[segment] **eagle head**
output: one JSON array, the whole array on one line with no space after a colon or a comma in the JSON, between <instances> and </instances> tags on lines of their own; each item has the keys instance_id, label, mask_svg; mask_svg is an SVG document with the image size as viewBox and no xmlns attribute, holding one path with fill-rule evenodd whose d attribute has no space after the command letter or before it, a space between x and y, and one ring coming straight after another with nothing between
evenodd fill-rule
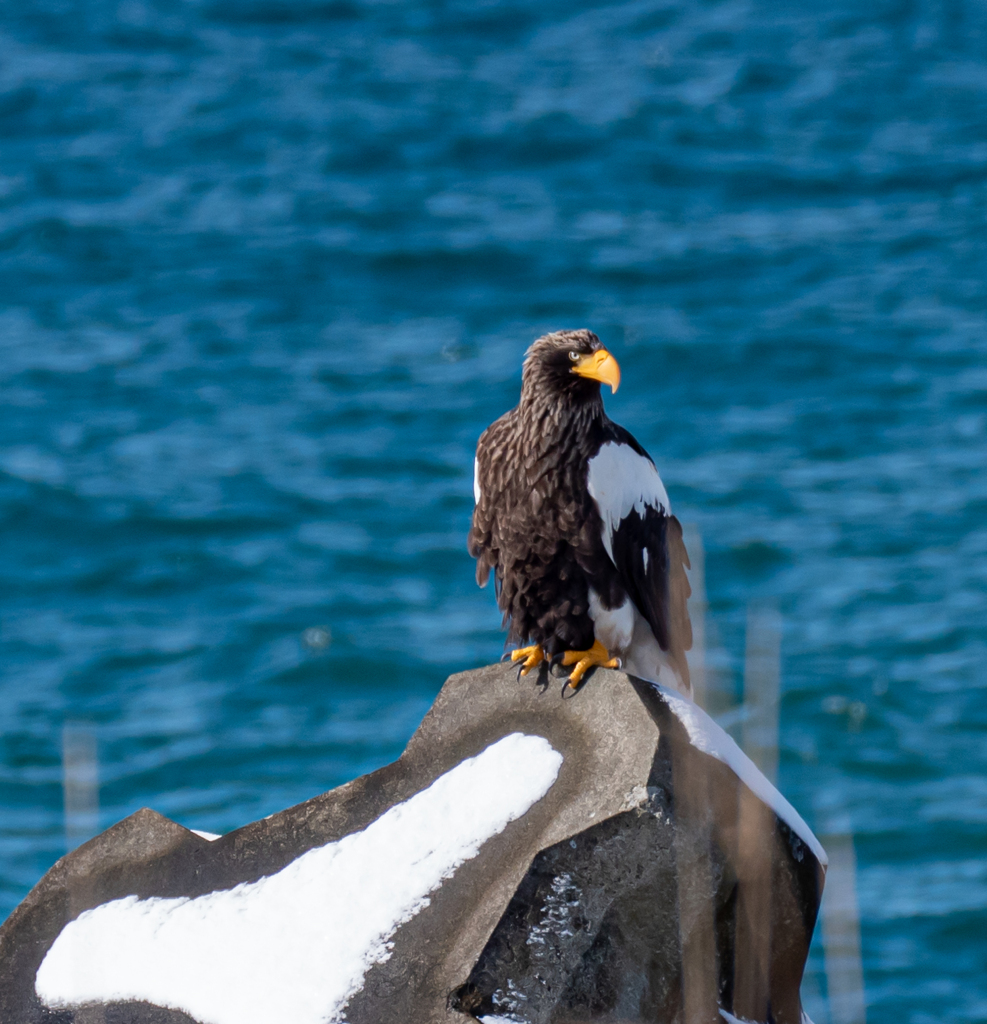
<instances>
[{"instance_id":1,"label":"eagle head","mask_svg":"<svg viewBox=\"0 0 987 1024\"><path fill-rule=\"evenodd\" d=\"M559 331L544 335L533 343L526 354L523 371L522 396L537 394L541 397L560 396L576 401L598 399L601 383L607 383L615 393L620 383L620 371L616 360L603 346L596 334L586 329Z\"/></svg>"}]
</instances>

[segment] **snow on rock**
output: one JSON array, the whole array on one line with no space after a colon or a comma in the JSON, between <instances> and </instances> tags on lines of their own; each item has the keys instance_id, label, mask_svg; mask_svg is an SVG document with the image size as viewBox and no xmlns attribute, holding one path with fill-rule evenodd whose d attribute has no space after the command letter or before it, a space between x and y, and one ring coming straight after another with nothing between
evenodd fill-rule
<instances>
[{"instance_id":1,"label":"snow on rock","mask_svg":"<svg viewBox=\"0 0 987 1024\"><path fill-rule=\"evenodd\" d=\"M806 822L724 730L697 705L670 688L657 684L653 684L686 730L692 744L699 750L726 764L751 791L774 811L806 844L823 867L828 866L828 859L824 849Z\"/></svg>"},{"instance_id":2,"label":"snow on rock","mask_svg":"<svg viewBox=\"0 0 987 1024\"><path fill-rule=\"evenodd\" d=\"M183 1011L206 1024L321 1024L338 1020L371 966L389 959L393 933L429 904L429 895L464 862L476 856L485 842L528 811L553 786L564 758L543 737L512 733L456 766L405 802L394 805L362 831L308 851L280 871L257 881L193 898L127 897L97 906L66 925L46 955L36 975L35 989L42 1002L54 1009L101 1001L140 1000Z\"/></svg>"}]
</instances>

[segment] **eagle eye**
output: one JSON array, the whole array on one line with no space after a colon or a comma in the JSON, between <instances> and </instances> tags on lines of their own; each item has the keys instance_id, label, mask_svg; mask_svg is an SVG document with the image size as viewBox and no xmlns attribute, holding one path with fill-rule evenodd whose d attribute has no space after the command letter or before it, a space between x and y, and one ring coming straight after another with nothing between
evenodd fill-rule
<instances>
[{"instance_id":1,"label":"eagle eye","mask_svg":"<svg viewBox=\"0 0 987 1024\"><path fill-rule=\"evenodd\" d=\"M571 351L568 353L569 359L573 362L578 362L581 358L579 353L575 351Z\"/></svg>"}]
</instances>

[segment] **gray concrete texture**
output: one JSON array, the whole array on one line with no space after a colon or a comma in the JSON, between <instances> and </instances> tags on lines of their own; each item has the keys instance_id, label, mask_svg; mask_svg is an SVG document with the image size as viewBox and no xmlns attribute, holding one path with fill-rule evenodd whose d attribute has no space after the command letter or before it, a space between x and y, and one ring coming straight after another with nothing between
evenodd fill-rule
<instances>
[{"instance_id":1,"label":"gray concrete texture","mask_svg":"<svg viewBox=\"0 0 987 1024\"><path fill-rule=\"evenodd\" d=\"M124 896L197 896L274 874L307 851L365 828L391 806L409 799L459 763L512 732L543 736L565 757L556 782L545 797L487 842L430 896L429 903L394 933L391 958L372 966L344 1011L349 1024L458 1024L487 1016L544 1024L584 1021L722 1024L721 1008L747 1021L801 1024L799 988L821 895L823 870L807 845L720 761L696 749L657 688L618 672L597 669L575 694L546 670L519 680L511 666L495 665L451 676L400 758L389 766L211 842L144 808L57 862L0 929L0 1023L8 1024L175 1024L194 1020L182 1012L131 1002L53 1011L40 1005L34 989L36 971L64 925L85 910Z\"/></svg>"}]
</instances>

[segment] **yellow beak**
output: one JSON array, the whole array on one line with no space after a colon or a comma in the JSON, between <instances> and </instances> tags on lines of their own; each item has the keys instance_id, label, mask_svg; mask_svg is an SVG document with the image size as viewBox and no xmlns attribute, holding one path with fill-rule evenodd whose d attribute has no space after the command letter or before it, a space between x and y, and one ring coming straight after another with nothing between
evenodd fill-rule
<instances>
[{"instance_id":1,"label":"yellow beak","mask_svg":"<svg viewBox=\"0 0 987 1024\"><path fill-rule=\"evenodd\" d=\"M617 391L620 383L620 368L614 357L606 349L601 349L589 355L584 357L573 367L571 372L610 385L613 394Z\"/></svg>"}]
</instances>

